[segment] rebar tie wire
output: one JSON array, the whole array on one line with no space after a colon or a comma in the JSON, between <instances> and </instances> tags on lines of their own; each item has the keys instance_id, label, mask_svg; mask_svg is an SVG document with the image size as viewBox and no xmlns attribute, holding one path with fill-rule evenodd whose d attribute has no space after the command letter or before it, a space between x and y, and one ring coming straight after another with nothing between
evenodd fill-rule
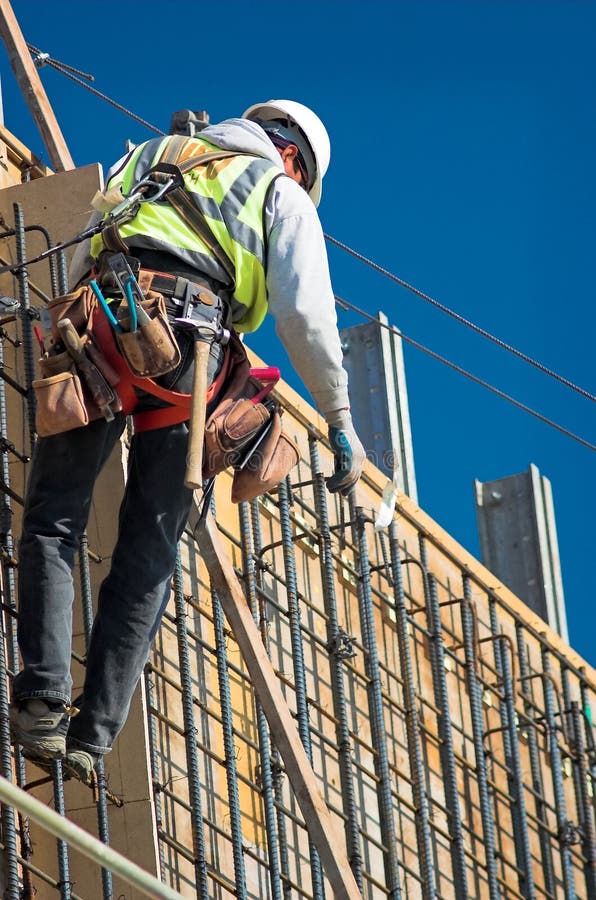
<instances>
[{"instance_id":1,"label":"rebar tie wire","mask_svg":"<svg viewBox=\"0 0 596 900\"><path fill-rule=\"evenodd\" d=\"M325 239L412 293L429 303L436 308L453 318L459 323L464 325L520 359L536 368L543 373L556 380L593 402L596 402L596 396L550 369L548 367L472 322L440 302L342 242L328 234L324 233Z\"/></svg>"}]
</instances>

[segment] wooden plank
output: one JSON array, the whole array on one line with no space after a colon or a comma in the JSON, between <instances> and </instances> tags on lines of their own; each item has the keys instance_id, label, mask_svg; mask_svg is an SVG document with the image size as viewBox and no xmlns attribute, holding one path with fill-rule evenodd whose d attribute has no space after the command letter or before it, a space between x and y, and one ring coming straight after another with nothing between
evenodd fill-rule
<instances>
[{"instance_id":1,"label":"wooden plank","mask_svg":"<svg viewBox=\"0 0 596 900\"><path fill-rule=\"evenodd\" d=\"M224 546L215 521L210 513L203 519L198 519L197 498L193 507L190 525L227 618L244 659L258 698L269 723L273 740L283 759L287 773L312 840L318 851L326 876L330 883L335 897L341 900L362 900L346 855L343 832L331 816L318 787L317 780L299 737L297 728L263 644L260 633L250 611L248 603Z\"/></svg>"},{"instance_id":2,"label":"wooden plank","mask_svg":"<svg viewBox=\"0 0 596 900\"><path fill-rule=\"evenodd\" d=\"M44 141L54 168L58 171L73 170L75 166L44 89L11 6L8 0L0 0L0 34L5 44L11 66L23 95Z\"/></svg>"}]
</instances>

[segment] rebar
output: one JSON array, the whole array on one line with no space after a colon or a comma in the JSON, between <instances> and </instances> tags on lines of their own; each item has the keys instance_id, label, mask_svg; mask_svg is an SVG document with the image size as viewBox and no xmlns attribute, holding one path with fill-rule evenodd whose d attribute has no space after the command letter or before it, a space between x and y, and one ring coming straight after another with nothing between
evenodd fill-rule
<instances>
[{"instance_id":1,"label":"rebar","mask_svg":"<svg viewBox=\"0 0 596 900\"><path fill-rule=\"evenodd\" d=\"M566 900L576 897L574 869L570 848L577 832L576 825L567 817L566 796L563 780L561 751L556 733L562 728L563 722L557 727L555 715L555 707L553 698L554 688L551 674L550 655L546 647L542 647L541 652L544 677L543 684L545 714L548 737L548 745L551 762L551 769L557 821L557 834L559 843L563 876L563 882Z\"/></svg>"},{"instance_id":2,"label":"rebar","mask_svg":"<svg viewBox=\"0 0 596 900\"><path fill-rule=\"evenodd\" d=\"M498 873L496 861L496 845L494 829L494 814L486 760L484 741L484 719L482 705L482 686L478 671L477 649L474 618L473 618L470 580L468 576L463 575L463 587L464 601L461 606L462 628L466 666L466 681L469 697L473 740L475 753L477 784L481 816L486 872L490 900L500 900L501 893L498 881Z\"/></svg>"},{"instance_id":3,"label":"rebar","mask_svg":"<svg viewBox=\"0 0 596 900\"><path fill-rule=\"evenodd\" d=\"M530 685L526 646L524 639L522 622L516 622L517 654L520 675L521 691L525 701L525 713L531 723L523 729L528 742L532 787L534 792L536 817L538 822L538 833L541 852L542 869L544 878L544 887L549 893L554 895L556 891L553 863L552 849L547 820L547 809L544 799L544 789L534 720L535 714L529 703L530 697Z\"/></svg>"},{"instance_id":4,"label":"rebar","mask_svg":"<svg viewBox=\"0 0 596 900\"><path fill-rule=\"evenodd\" d=\"M436 895L435 873L433 863L429 805L427 793L419 716L419 703L414 676L409 631L411 621L408 617L396 523L393 521L390 526L390 548L394 603L401 676L403 681L403 696L408 753L415 817L416 838L423 900L432 900Z\"/></svg>"},{"instance_id":5,"label":"rebar","mask_svg":"<svg viewBox=\"0 0 596 900\"><path fill-rule=\"evenodd\" d=\"M593 787L591 780L585 747L582 716L578 702L572 700L570 714L573 739L573 756L574 778L580 814L580 825L582 840L582 847L584 858L584 872L588 898L596 898L596 839L590 791Z\"/></svg>"},{"instance_id":6,"label":"rebar","mask_svg":"<svg viewBox=\"0 0 596 900\"><path fill-rule=\"evenodd\" d=\"M174 592L177 628L176 633L179 659L180 679L182 691L182 705L189 791L191 810L191 824L197 896L203 900L209 900L206 848L205 844L201 794L201 782L196 737L196 729L193 706L193 688L186 622L187 613L184 597L181 556L178 548L174 574Z\"/></svg>"},{"instance_id":7,"label":"rebar","mask_svg":"<svg viewBox=\"0 0 596 900\"><path fill-rule=\"evenodd\" d=\"M151 712L155 705L153 693L153 683L151 677L151 666L149 662L145 667L143 675L148 709L148 738L150 765L153 790L153 801L155 812L156 827L159 831L163 825L163 819L161 797L162 784L159 778L160 773L159 768L157 750L157 731L154 717ZM166 865L163 842L159 840L157 841L158 849L159 877L162 883L166 883Z\"/></svg>"},{"instance_id":8,"label":"rebar","mask_svg":"<svg viewBox=\"0 0 596 900\"><path fill-rule=\"evenodd\" d=\"M386 883L390 900L400 900L401 894L397 848L397 838L393 810L391 787L391 778L388 759L387 741L375 624L370 582L369 559L365 528L367 518L362 508L356 506L353 491L349 499L349 504L353 538L358 553L359 571L357 589L364 654L365 671L369 680L367 686L368 705L371 724L372 745L375 753L374 763L377 779L377 795L382 839L385 847L384 860Z\"/></svg>"},{"instance_id":9,"label":"rebar","mask_svg":"<svg viewBox=\"0 0 596 900\"><path fill-rule=\"evenodd\" d=\"M71 900L71 893L70 868L68 844L62 837L58 836L56 841L56 845L58 858L59 882L60 896L61 900ZM52 763L53 789L54 808L57 814L63 818L65 817L64 788L62 768L62 762L57 760Z\"/></svg>"},{"instance_id":10,"label":"rebar","mask_svg":"<svg viewBox=\"0 0 596 900\"><path fill-rule=\"evenodd\" d=\"M319 555L324 607L326 615L326 627L327 645L330 657L330 672L334 714L336 719L336 737L338 749L342 803L345 820L346 848L351 868L360 891L363 891L362 858L359 822L355 796L351 738L344 680L345 668L343 656L341 651L343 631L339 624L335 586L335 575L325 481L320 466L317 444L311 435L309 442L311 469L313 477L314 507L318 519Z\"/></svg>"},{"instance_id":11,"label":"rebar","mask_svg":"<svg viewBox=\"0 0 596 900\"><path fill-rule=\"evenodd\" d=\"M288 612L290 631L298 729L299 735L309 761L312 765L312 746L309 725L308 700L302 642L300 609L298 599L298 592L290 516L290 494L286 480L278 486L280 523L287 592ZM309 836L309 851L313 898L319 900L325 896L322 867L317 850Z\"/></svg>"},{"instance_id":12,"label":"rebar","mask_svg":"<svg viewBox=\"0 0 596 900\"><path fill-rule=\"evenodd\" d=\"M439 712L437 723L440 745L440 754L449 829L453 872L453 883L456 900L467 900L468 894L463 832L455 761L445 663L445 651L436 583L434 576L427 571L428 597L428 619L431 650L431 666L435 699Z\"/></svg>"},{"instance_id":13,"label":"rebar","mask_svg":"<svg viewBox=\"0 0 596 900\"><path fill-rule=\"evenodd\" d=\"M272 770L271 745L267 721L260 702L255 696L255 706L260 762L260 792L263 803L269 867L269 882L271 893L271 900L281 900L282 894L279 855L279 843L275 825L275 809ZM255 544L251 530L251 519L249 503L239 503L239 523L242 540L243 566L245 584L247 596L254 620L260 628L263 641L267 649L266 631L262 626L257 593L257 582L258 576L255 565ZM256 541L260 541L260 530L257 523ZM257 519L258 521L258 502L254 501Z\"/></svg>"},{"instance_id":14,"label":"rebar","mask_svg":"<svg viewBox=\"0 0 596 900\"><path fill-rule=\"evenodd\" d=\"M287 834L286 819L282 811L282 791L283 769L279 752L273 744L271 748L271 755L269 770L276 805L277 835L279 850L279 856L280 874L283 894L285 898L291 897L289 852ZM254 499L251 503L251 521L255 554L255 558L261 559L262 550L263 546L259 513L259 501ZM268 618L266 605L264 601L264 591L259 591L259 623L262 639L269 655L268 626ZM265 720L262 727L268 728Z\"/></svg>"},{"instance_id":15,"label":"rebar","mask_svg":"<svg viewBox=\"0 0 596 900\"><path fill-rule=\"evenodd\" d=\"M240 805L237 776L236 753L233 730L233 717L227 661L224 614L220 601L215 591L212 591L212 603L219 692L221 709L225 767L228 796L228 807L230 819L230 829L235 880L235 892L238 900L243 900L247 897Z\"/></svg>"},{"instance_id":16,"label":"rebar","mask_svg":"<svg viewBox=\"0 0 596 900\"><path fill-rule=\"evenodd\" d=\"M35 424L35 401L32 389L32 384L35 377L35 365L33 351L33 339L31 326L28 275L26 267L20 267L16 273L16 277L19 289L20 313L22 328L22 347L24 366L25 385L28 399L27 410L29 429L30 455L33 449L36 437ZM15 232L17 255L18 262L23 264L26 260L25 230L22 206L16 202L13 206L15 221Z\"/></svg>"},{"instance_id":17,"label":"rebar","mask_svg":"<svg viewBox=\"0 0 596 900\"><path fill-rule=\"evenodd\" d=\"M89 567L88 539L86 531L81 535L79 543L79 571L81 595L81 606L84 630L85 646L85 654L88 650L93 624L93 605L91 579ZM100 757L96 766L96 801L98 824L98 836L103 843L109 845L110 841L109 832L108 806L106 792L107 783L106 782L105 765L102 757ZM113 893L112 875L109 870L102 868L101 875L103 896L104 900L111 900Z\"/></svg>"}]
</instances>

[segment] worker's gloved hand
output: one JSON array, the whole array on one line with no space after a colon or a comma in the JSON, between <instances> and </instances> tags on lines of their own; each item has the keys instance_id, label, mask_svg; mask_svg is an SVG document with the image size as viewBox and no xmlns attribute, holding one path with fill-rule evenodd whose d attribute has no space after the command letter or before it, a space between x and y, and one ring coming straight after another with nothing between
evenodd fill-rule
<instances>
[{"instance_id":1,"label":"worker's gloved hand","mask_svg":"<svg viewBox=\"0 0 596 900\"><path fill-rule=\"evenodd\" d=\"M329 439L335 455L335 472L326 482L327 488L331 493L339 492L345 495L358 480L361 474L365 458L365 451L354 429L350 412L346 408L325 414L329 429Z\"/></svg>"}]
</instances>

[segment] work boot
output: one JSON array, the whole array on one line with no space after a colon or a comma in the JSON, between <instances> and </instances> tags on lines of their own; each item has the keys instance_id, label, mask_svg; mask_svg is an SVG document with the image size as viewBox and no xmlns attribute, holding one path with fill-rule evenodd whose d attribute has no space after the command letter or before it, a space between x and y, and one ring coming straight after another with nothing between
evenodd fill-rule
<instances>
[{"instance_id":1,"label":"work boot","mask_svg":"<svg viewBox=\"0 0 596 900\"><path fill-rule=\"evenodd\" d=\"M86 783L91 783L93 778L96 765L99 762L100 756L85 750L71 747L66 749L66 754L63 760L63 770L65 779L73 776Z\"/></svg>"},{"instance_id":2,"label":"work boot","mask_svg":"<svg viewBox=\"0 0 596 900\"><path fill-rule=\"evenodd\" d=\"M35 698L21 701L12 705L9 710L10 728L12 741L21 745L25 758L49 760L63 756L66 750L66 737L71 713L62 701Z\"/></svg>"}]
</instances>

